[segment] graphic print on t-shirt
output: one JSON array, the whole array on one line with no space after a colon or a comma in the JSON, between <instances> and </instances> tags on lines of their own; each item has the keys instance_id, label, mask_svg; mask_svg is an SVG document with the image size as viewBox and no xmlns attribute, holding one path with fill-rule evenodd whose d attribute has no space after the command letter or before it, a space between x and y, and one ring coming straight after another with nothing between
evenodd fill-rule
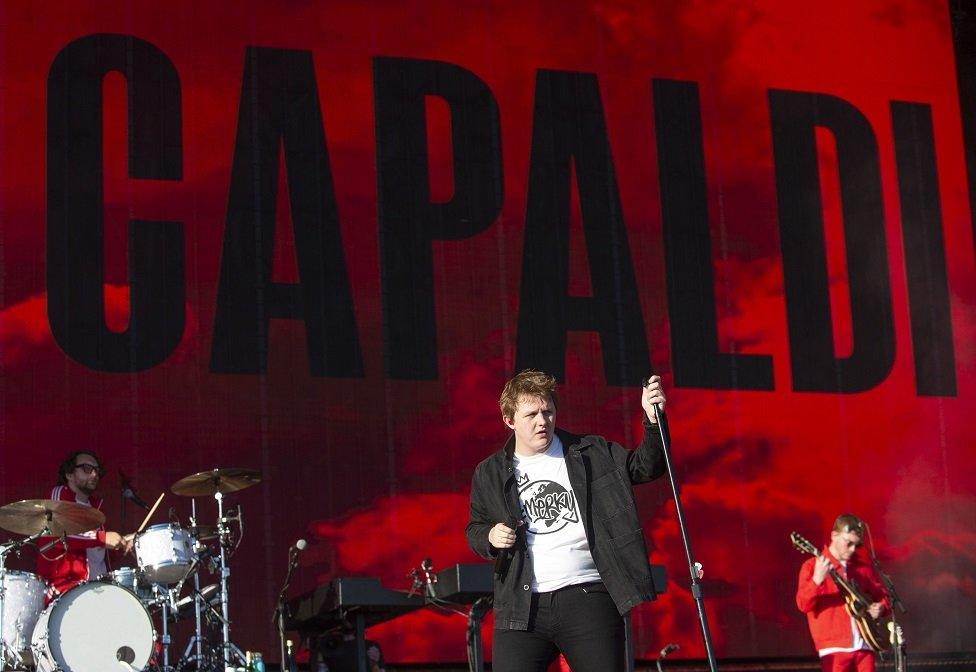
<instances>
[{"instance_id":1,"label":"graphic print on t-shirt","mask_svg":"<svg viewBox=\"0 0 976 672\"><path fill-rule=\"evenodd\" d=\"M555 481L543 479L533 481L527 472L523 472L519 479L519 494L522 512L528 533L539 534L550 534L562 530L566 525L579 522L578 508L574 493Z\"/></svg>"}]
</instances>

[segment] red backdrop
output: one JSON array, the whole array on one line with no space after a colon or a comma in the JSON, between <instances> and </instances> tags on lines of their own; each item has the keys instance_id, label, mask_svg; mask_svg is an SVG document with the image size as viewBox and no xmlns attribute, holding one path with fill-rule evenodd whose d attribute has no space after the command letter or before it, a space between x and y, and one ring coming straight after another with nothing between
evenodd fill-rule
<instances>
[{"instance_id":1,"label":"red backdrop","mask_svg":"<svg viewBox=\"0 0 976 672\"><path fill-rule=\"evenodd\" d=\"M291 541L307 535L295 593L340 574L375 575L394 588L426 556L438 567L475 560L463 541L472 468L506 439L495 403L504 380L520 365L551 363L525 334L566 335L558 425L633 443L639 438L638 381L649 363L666 380L677 473L696 554L706 567L705 595L718 653L723 656L808 654L812 645L792 598L800 557L788 545L791 529L819 541L838 512L853 511L870 522L880 557L911 609L904 622L915 651L968 649L976 636L976 481L972 474L974 367L974 246L951 13L944 2L596 2L464 3L428 2L257 3L14 3L0 9L0 434L3 502L45 496L64 453L89 446L106 462L109 525L119 527L116 467L128 472L146 500L192 472L222 466L258 467L263 484L228 498L244 507L247 534L232 566L234 637L244 648L275 650L269 619ZM668 566L669 593L635 611L636 652L647 657L672 640L688 655L703 654L668 487L662 481L637 490L652 560ZM372 629L391 661L463 659L463 619L425 612ZM340 297L316 333L273 287L315 284L301 257L327 277L298 301L309 316L316 296ZM164 92L133 111L152 121L145 140L163 168L138 168L126 95L139 86ZM138 257L148 265L182 257L183 267L139 298L128 280ZM272 277L255 294L246 241L273 234ZM175 221L183 240L141 239L128 253L130 220ZM176 100L158 70L140 74L123 56L154 53L175 72ZM80 320L85 282L104 288L104 326ZM90 109L78 72L102 76L101 121L77 122ZM104 236L97 235L100 213L69 194L93 187L104 189ZM177 340L154 361L132 353L176 328ZM804 349L818 328L827 330L831 367ZM316 371L310 360L310 337L341 354ZM261 306L253 333L234 320L252 298ZM100 330L128 334L113 365ZM827 323L803 311L819 295L829 308ZM704 189L696 198L694 158L704 159ZM805 215L814 218L813 238L795 237ZM103 180L85 167L102 147ZM403 104L421 98L421 128ZM185 516L188 504L171 495L164 505ZM414 303L432 306L433 322L411 312Z\"/></svg>"}]
</instances>

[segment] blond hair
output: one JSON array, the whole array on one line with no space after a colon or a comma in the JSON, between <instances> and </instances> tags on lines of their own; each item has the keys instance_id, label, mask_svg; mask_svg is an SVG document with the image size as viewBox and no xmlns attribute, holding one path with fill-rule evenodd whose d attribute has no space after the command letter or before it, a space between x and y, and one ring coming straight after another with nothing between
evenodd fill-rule
<instances>
[{"instance_id":1,"label":"blond hair","mask_svg":"<svg viewBox=\"0 0 976 672\"><path fill-rule=\"evenodd\" d=\"M832 531L842 533L847 532L863 536L863 522L856 516L849 513L844 513L836 518Z\"/></svg>"},{"instance_id":2,"label":"blond hair","mask_svg":"<svg viewBox=\"0 0 976 672\"><path fill-rule=\"evenodd\" d=\"M522 398L530 398L549 399L555 408L557 404L556 381L554 377L538 370L525 369L506 382L499 400L499 405L503 419L513 419L519 402Z\"/></svg>"}]
</instances>

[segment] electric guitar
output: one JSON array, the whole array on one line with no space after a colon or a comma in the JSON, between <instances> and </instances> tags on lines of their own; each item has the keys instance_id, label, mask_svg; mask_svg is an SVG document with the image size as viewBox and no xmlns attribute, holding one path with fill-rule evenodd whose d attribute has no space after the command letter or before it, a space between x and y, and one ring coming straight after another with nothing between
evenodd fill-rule
<instances>
[{"instance_id":1,"label":"electric guitar","mask_svg":"<svg viewBox=\"0 0 976 672\"><path fill-rule=\"evenodd\" d=\"M828 571L831 578L838 587L844 598L846 610L853 619L861 636L870 648L876 652L888 650L889 633L887 619L873 618L867 611L873 600L863 594L852 580L844 579L832 565ZM822 556L819 549L797 533L792 531L790 538L795 549L818 557Z\"/></svg>"}]
</instances>

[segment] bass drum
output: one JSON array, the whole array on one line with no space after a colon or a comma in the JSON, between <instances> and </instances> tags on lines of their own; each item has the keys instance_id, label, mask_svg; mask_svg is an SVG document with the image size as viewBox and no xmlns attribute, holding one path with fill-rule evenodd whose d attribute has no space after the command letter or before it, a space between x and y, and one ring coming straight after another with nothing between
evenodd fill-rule
<instances>
[{"instance_id":1,"label":"bass drum","mask_svg":"<svg viewBox=\"0 0 976 672\"><path fill-rule=\"evenodd\" d=\"M130 669L119 663L126 663L137 671L147 668L154 650L155 633L150 616L138 598L129 591L116 585L95 581L77 586L55 600L42 613L33 632L32 647L35 653L37 672L91 672Z\"/></svg>"}]
</instances>

